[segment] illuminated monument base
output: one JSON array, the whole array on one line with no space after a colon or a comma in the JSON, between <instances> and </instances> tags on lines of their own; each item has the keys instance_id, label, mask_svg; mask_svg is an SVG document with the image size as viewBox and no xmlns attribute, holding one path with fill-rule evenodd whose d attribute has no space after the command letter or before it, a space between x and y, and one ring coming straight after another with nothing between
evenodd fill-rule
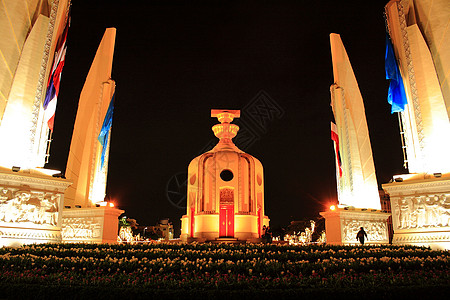
<instances>
[{"instance_id":1,"label":"illuminated monument base","mask_svg":"<svg viewBox=\"0 0 450 300\"><path fill-rule=\"evenodd\" d=\"M391 214L374 209L340 208L336 208L336 210L323 212L319 213L325 218L326 236L327 244L336 245L346 245L359 244L359 241L357 241L356 236L360 228L363 227L367 234L367 239L365 240L365 244L388 244L389 240L387 220Z\"/></svg>"},{"instance_id":2,"label":"illuminated monument base","mask_svg":"<svg viewBox=\"0 0 450 300\"><path fill-rule=\"evenodd\" d=\"M424 246L429 246L435 249L450 249L450 174L439 174L434 175L412 174L394 176L394 182L383 185L383 189L390 195L394 233L393 240L393 244L398 244Z\"/></svg>"},{"instance_id":3,"label":"illuminated monument base","mask_svg":"<svg viewBox=\"0 0 450 300\"><path fill-rule=\"evenodd\" d=\"M62 241L66 243L117 243L118 231L118 218L124 211L119 209L106 206L101 207L81 208L66 208L63 210L62 225L61 234L62 232Z\"/></svg>"},{"instance_id":4,"label":"illuminated monument base","mask_svg":"<svg viewBox=\"0 0 450 300\"><path fill-rule=\"evenodd\" d=\"M232 230L235 234L226 236L220 234L223 230L220 229L220 216L219 213L216 214L194 215L193 231L194 233L192 238L187 234L189 231L189 219L187 215L184 215L181 220L182 222L182 229L181 240L185 242L194 242L192 241L200 242L228 240L245 241L254 243L258 243L262 241L259 231L258 224L258 216L234 214L231 218L233 219L227 223L233 226ZM266 215L262 221L261 226L269 226L269 219Z\"/></svg>"},{"instance_id":5,"label":"illuminated monument base","mask_svg":"<svg viewBox=\"0 0 450 300\"><path fill-rule=\"evenodd\" d=\"M18 246L26 244L56 242L61 242L61 216L64 192L70 184L67 180L59 178L52 177L51 174L58 173L57 171L42 169L19 170L19 167L15 171L0 167L0 246Z\"/></svg>"}]
</instances>

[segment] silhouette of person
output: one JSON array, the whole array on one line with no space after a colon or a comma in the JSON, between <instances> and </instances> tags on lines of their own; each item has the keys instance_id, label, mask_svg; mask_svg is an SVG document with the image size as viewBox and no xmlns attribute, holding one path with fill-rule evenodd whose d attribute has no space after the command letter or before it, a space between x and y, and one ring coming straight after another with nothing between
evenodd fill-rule
<instances>
[{"instance_id":1,"label":"silhouette of person","mask_svg":"<svg viewBox=\"0 0 450 300\"><path fill-rule=\"evenodd\" d=\"M360 227L360 229L356 236L356 239L359 240L362 245L364 245L364 241L366 237L367 239L367 235L363 228L364 227Z\"/></svg>"},{"instance_id":2,"label":"silhouette of person","mask_svg":"<svg viewBox=\"0 0 450 300\"><path fill-rule=\"evenodd\" d=\"M266 243L272 243L272 232L269 225L268 227L267 225L266 232Z\"/></svg>"}]
</instances>

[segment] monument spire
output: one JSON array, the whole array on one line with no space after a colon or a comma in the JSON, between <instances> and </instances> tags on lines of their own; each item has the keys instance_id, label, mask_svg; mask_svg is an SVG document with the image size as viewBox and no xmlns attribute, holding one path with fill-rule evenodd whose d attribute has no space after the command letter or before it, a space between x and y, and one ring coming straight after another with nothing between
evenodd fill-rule
<instances>
[{"instance_id":1,"label":"monument spire","mask_svg":"<svg viewBox=\"0 0 450 300\"><path fill-rule=\"evenodd\" d=\"M328 244L354 244L358 230L363 227L367 230L369 243L380 244L389 244L387 220L391 214L382 211L375 171L363 99L359 89L358 84L347 54L339 34L332 33L330 36L334 81L330 88L331 96L331 105L336 124L332 124L332 138L335 143L338 162L336 164L337 174L338 207L333 206L327 211L319 213L325 218L326 235ZM339 147L336 146L339 140Z\"/></svg>"},{"instance_id":2,"label":"monument spire","mask_svg":"<svg viewBox=\"0 0 450 300\"><path fill-rule=\"evenodd\" d=\"M338 196L339 204L361 208L365 208L380 209L381 207L370 140L363 101L351 64L339 34L331 33L330 40L333 66L334 82L331 86L330 90L331 94L331 105L336 122L337 130L341 142L342 165L343 173L342 177L338 176Z\"/></svg>"},{"instance_id":3,"label":"monument spire","mask_svg":"<svg viewBox=\"0 0 450 300\"><path fill-rule=\"evenodd\" d=\"M233 110L215 109L211 109L211 117L217 117L217 118L221 124L217 124L212 127L215 137L219 138L219 142L216 148L222 148L227 147L238 148L234 144L232 140L237 134L239 130L239 126L234 124L230 124L234 118L240 118L240 110Z\"/></svg>"}]
</instances>

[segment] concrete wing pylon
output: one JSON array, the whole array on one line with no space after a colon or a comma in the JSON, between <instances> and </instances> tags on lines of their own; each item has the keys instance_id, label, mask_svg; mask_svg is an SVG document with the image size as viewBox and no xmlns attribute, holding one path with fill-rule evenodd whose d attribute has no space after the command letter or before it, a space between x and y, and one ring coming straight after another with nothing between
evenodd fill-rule
<instances>
[{"instance_id":1,"label":"concrete wing pylon","mask_svg":"<svg viewBox=\"0 0 450 300\"><path fill-rule=\"evenodd\" d=\"M330 90L331 94L331 104L337 127L340 144L340 152L342 163L342 177L337 171L338 198L339 204L359 208L381 209L381 207L371 146L363 101L356 79L347 54L339 34L331 33L330 40L333 66L334 82L331 86Z\"/></svg>"},{"instance_id":2,"label":"concrete wing pylon","mask_svg":"<svg viewBox=\"0 0 450 300\"><path fill-rule=\"evenodd\" d=\"M112 100L115 90L115 81L111 79L111 75L115 41L116 32L116 28L108 28L105 32L98 48L81 93L70 148L65 176L73 182L72 186L66 191L65 205L72 206L90 207L100 202L104 201L106 186L108 158L108 150L106 151L105 164L100 163L101 158L102 146L98 140L98 137L110 103ZM109 143L106 148L109 149Z\"/></svg>"}]
</instances>

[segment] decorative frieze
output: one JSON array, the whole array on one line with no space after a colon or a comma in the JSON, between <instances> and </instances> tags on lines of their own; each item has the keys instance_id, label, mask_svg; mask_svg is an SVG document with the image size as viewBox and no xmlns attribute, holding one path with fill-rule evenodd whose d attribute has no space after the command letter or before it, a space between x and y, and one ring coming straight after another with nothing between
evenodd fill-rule
<instances>
[{"instance_id":1,"label":"decorative frieze","mask_svg":"<svg viewBox=\"0 0 450 300\"><path fill-rule=\"evenodd\" d=\"M387 225L386 221L368 220L367 221L354 219L348 220L342 220L343 224L342 230L343 234L343 243L354 243L356 240L356 236L361 227L363 227L367 234L367 241L372 243L375 242L381 242L385 243L388 239L387 230Z\"/></svg>"},{"instance_id":2,"label":"decorative frieze","mask_svg":"<svg viewBox=\"0 0 450 300\"><path fill-rule=\"evenodd\" d=\"M68 243L78 242L89 243L116 243L118 235L118 218L124 211L116 208L106 207L87 207L85 208L68 208L63 210L61 231L62 235L62 241Z\"/></svg>"},{"instance_id":3,"label":"decorative frieze","mask_svg":"<svg viewBox=\"0 0 450 300\"><path fill-rule=\"evenodd\" d=\"M394 235L393 240L393 244L407 244L425 246L429 246L441 249L450 249L450 178L445 176L434 178L425 174L425 175L415 180L406 180L402 182L394 182L382 185L386 192L390 195L392 212Z\"/></svg>"},{"instance_id":4,"label":"decorative frieze","mask_svg":"<svg viewBox=\"0 0 450 300\"><path fill-rule=\"evenodd\" d=\"M102 229L103 219L99 217L69 217L67 218L63 218L61 231L63 240L74 240L72 239L81 240L85 240L90 241L93 239L102 239Z\"/></svg>"},{"instance_id":5,"label":"decorative frieze","mask_svg":"<svg viewBox=\"0 0 450 300\"><path fill-rule=\"evenodd\" d=\"M70 183L64 179L54 178L50 176L34 170L21 170L17 172L13 172L9 170L0 170L0 246L18 246L24 244L54 242L61 242L61 216L63 203L64 191Z\"/></svg>"},{"instance_id":6,"label":"decorative frieze","mask_svg":"<svg viewBox=\"0 0 450 300\"><path fill-rule=\"evenodd\" d=\"M19 188L24 186L38 190L49 190L63 193L67 187L71 184L69 181L40 174L34 174L35 172L31 170L27 170L23 171L20 171L20 173L4 172L6 173L0 171L0 186L17 187Z\"/></svg>"},{"instance_id":7,"label":"decorative frieze","mask_svg":"<svg viewBox=\"0 0 450 300\"><path fill-rule=\"evenodd\" d=\"M14 240L19 242L19 244L31 243L57 242L61 242L61 234L59 229L55 230L37 230L34 228L22 228L8 227L0 226L0 237L4 240ZM0 246L2 246L2 243L0 243Z\"/></svg>"},{"instance_id":8,"label":"decorative frieze","mask_svg":"<svg viewBox=\"0 0 450 300\"><path fill-rule=\"evenodd\" d=\"M404 244L423 243L433 243L445 241L450 241L450 234L445 232L443 233L421 234L398 234L394 236L393 243L395 244L399 244L406 243Z\"/></svg>"},{"instance_id":9,"label":"decorative frieze","mask_svg":"<svg viewBox=\"0 0 450 300\"><path fill-rule=\"evenodd\" d=\"M325 218L327 243L340 245L345 244L354 244L359 243L355 237L362 226L367 234L367 243L372 244L385 244L389 243L387 220L391 214L374 209L369 210L365 209L337 208L337 209L319 213Z\"/></svg>"},{"instance_id":10,"label":"decorative frieze","mask_svg":"<svg viewBox=\"0 0 450 300\"><path fill-rule=\"evenodd\" d=\"M61 194L51 192L31 191L23 190L15 188L0 187L0 222L13 223L23 223L44 224L54 226L58 226L59 209L61 201Z\"/></svg>"},{"instance_id":11,"label":"decorative frieze","mask_svg":"<svg viewBox=\"0 0 450 300\"><path fill-rule=\"evenodd\" d=\"M445 227L450 225L450 194L434 194L436 195L418 196L413 196L397 197L391 202L392 207L395 227L395 229L423 228L438 227Z\"/></svg>"}]
</instances>

